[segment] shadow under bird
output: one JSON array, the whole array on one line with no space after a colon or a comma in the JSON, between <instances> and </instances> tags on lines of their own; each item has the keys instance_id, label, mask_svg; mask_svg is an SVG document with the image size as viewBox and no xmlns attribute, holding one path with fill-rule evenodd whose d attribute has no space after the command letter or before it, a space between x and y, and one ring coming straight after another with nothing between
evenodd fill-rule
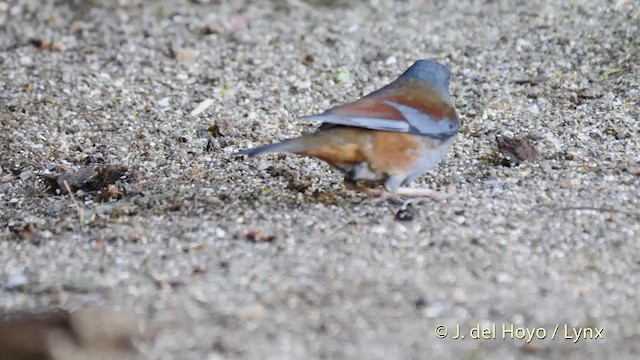
<instances>
[{"instance_id":1,"label":"shadow under bird","mask_svg":"<svg viewBox=\"0 0 640 360\"><path fill-rule=\"evenodd\" d=\"M446 156L457 136L461 123L450 98L449 89L450 72L446 66L431 60L418 60L393 82L353 102L338 106L317 115L305 116L300 119L322 123L316 132L300 137L237 152L236 156L246 155L251 157L269 153L286 152L315 157L324 161L345 174L345 184L353 186L357 181L372 184L382 184L389 193L399 195L437 198L440 194L430 189L420 189L404 187L433 167ZM366 190L372 194L384 195L385 191Z\"/></svg>"}]
</instances>

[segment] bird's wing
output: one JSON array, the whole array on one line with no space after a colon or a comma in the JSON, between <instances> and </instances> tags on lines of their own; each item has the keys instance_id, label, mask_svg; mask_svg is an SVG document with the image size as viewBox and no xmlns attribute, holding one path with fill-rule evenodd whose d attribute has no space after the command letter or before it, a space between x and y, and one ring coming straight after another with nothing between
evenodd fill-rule
<instances>
[{"instance_id":1,"label":"bird's wing","mask_svg":"<svg viewBox=\"0 0 640 360\"><path fill-rule=\"evenodd\" d=\"M448 100L438 91L420 82L415 83L409 83L402 86L385 87L354 102L338 106L318 115L302 117L301 119L326 123L378 130L401 132L442 139L449 137L457 133L460 127L460 121L453 107Z\"/></svg>"}]
</instances>

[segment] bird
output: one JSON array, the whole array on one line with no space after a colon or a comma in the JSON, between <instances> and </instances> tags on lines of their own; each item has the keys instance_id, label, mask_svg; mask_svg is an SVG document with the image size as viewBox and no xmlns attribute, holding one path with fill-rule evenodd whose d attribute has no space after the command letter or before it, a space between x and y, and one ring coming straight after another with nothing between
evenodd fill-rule
<instances>
[{"instance_id":1,"label":"bird","mask_svg":"<svg viewBox=\"0 0 640 360\"><path fill-rule=\"evenodd\" d=\"M371 194L378 195L441 198L440 193L430 189L420 189L408 187L412 182L433 168L444 159L454 143L462 124L449 94L450 70L444 65L434 60L422 59L416 61L393 82L354 101L336 106L319 114L299 117L302 120L321 123L315 132L278 142L239 151L233 155L253 157L265 154L285 152L318 158L344 173L344 181L347 188L363 190ZM359 187L358 183L369 185L383 185L383 190L374 190L371 186Z\"/></svg>"}]
</instances>

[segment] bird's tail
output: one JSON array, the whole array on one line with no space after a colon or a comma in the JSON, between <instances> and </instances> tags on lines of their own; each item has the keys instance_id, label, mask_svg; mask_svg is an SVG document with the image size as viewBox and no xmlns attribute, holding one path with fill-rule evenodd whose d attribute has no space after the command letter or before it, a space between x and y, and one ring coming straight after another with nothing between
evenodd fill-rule
<instances>
[{"instance_id":1,"label":"bird's tail","mask_svg":"<svg viewBox=\"0 0 640 360\"><path fill-rule=\"evenodd\" d=\"M246 156L253 157L265 154L279 152L296 152L305 150L305 146L302 142L302 138L296 138L287 140L277 143L269 144L253 148L240 151L235 153L234 156Z\"/></svg>"}]
</instances>

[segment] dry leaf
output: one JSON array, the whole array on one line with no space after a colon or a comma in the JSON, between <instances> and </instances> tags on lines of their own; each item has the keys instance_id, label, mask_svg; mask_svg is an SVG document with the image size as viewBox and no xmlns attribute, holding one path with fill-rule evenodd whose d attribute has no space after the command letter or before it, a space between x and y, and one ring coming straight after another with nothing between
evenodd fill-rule
<instances>
[{"instance_id":1,"label":"dry leaf","mask_svg":"<svg viewBox=\"0 0 640 360\"><path fill-rule=\"evenodd\" d=\"M497 139L498 152L505 158L511 163L517 163L521 161L530 161L535 160L538 156L538 152L531 140L524 138L517 138L501 137Z\"/></svg>"},{"instance_id":2,"label":"dry leaf","mask_svg":"<svg viewBox=\"0 0 640 360\"><path fill-rule=\"evenodd\" d=\"M84 167L73 173L66 173L58 175L49 176L45 176L45 180L48 184L52 192L59 189L62 194L67 194L67 184L73 192L80 189L87 191L95 191L100 190L114 183L124 177L129 170L127 166L121 165L105 165L94 167L95 166Z\"/></svg>"}]
</instances>

